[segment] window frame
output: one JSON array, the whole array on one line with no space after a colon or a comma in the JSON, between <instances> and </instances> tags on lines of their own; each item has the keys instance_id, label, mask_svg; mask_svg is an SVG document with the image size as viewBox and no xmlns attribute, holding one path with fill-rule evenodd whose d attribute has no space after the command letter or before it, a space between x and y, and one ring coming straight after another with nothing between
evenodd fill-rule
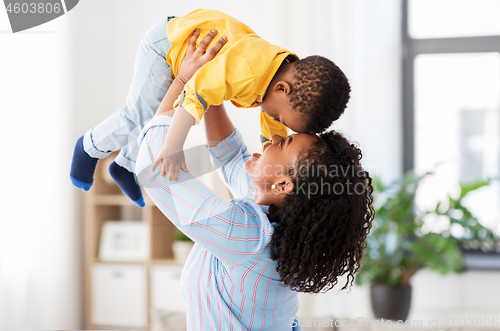
<instances>
[{"instance_id":1,"label":"window frame","mask_svg":"<svg viewBox=\"0 0 500 331\"><path fill-rule=\"evenodd\" d=\"M402 71L402 121L403 151L402 155L403 159L403 173L413 170L415 165L415 110L414 67L416 56L424 54L476 53L495 52L500 53L500 35L483 36L461 37L433 38L412 38L409 33L409 0L402 0L402 44L403 48Z\"/></svg>"},{"instance_id":2,"label":"window frame","mask_svg":"<svg viewBox=\"0 0 500 331\"><path fill-rule=\"evenodd\" d=\"M402 149L403 173L414 170L415 164L415 91L414 81L415 75L414 70L415 60L418 55L427 54L476 53L496 52L500 54L500 35L458 37L436 38L412 38L409 33L409 11L408 0L402 0L402 107L402 134L403 140ZM464 250L464 256L466 269L471 270L500 270L500 254L493 252L486 252L479 249L472 250Z\"/></svg>"}]
</instances>

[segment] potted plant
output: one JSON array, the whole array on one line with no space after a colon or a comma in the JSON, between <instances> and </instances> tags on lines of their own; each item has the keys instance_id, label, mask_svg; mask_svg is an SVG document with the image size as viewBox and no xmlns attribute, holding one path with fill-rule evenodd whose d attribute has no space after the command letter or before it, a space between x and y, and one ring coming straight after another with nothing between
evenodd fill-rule
<instances>
[{"instance_id":1,"label":"potted plant","mask_svg":"<svg viewBox=\"0 0 500 331\"><path fill-rule=\"evenodd\" d=\"M378 177L374 179L374 201L376 212L359 272L356 276L356 285L371 283L371 299L375 317L397 320L405 320L408 316L411 300L411 288L410 281L413 275L423 268L429 268L442 274L453 272L459 273L464 270L464 262L461 247L464 242L479 241L496 241L497 239L490 230L482 226L472 214L462 203L465 196L472 191L489 184L489 180L473 183L460 183L461 192L458 197L448 197L447 204L437 203L433 210L423 211L415 210L415 197L420 181L430 175L417 176L412 172L408 172L403 179L385 186ZM449 219L448 229L439 233L424 231L424 216L430 214ZM463 228L465 235L461 237L454 237L449 230L453 224L457 224Z\"/></svg>"},{"instance_id":2,"label":"potted plant","mask_svg":"<svg viewBox=\"0 0 500 331\"><path fill-rule=\"evenodd\" d=\"M194 242L182 232L175 228L175 239L172 245L173 252L175 261L180 264L184 264L194 244Z\"/></svg>"}]
</instances>

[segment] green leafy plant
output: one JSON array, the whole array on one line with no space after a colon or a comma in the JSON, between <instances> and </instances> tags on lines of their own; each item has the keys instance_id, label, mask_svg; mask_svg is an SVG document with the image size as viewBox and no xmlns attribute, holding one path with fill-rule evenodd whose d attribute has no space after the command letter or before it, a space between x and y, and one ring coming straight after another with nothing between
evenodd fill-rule
<instances>
[{"instance_id":1,"label":"green leafy plant","mask_svg":"<svg viewBox=\"0 0 500 331\"><path fill-rule=\"evenodd\" d=\"M192 240L182 232L180 230L176 229L175 230L175 240L178 241L192 242Z\"/></svg>"},{"instance_id":2,"label":"green leafy plant","mask_svg":"<svg viewBox=\"0 0 500 331\"><path fill-rule=\"evenodd\" d=\"M416 193L421 181L432 173L417 177L413 172L408 172L402 180L385 185L376 177L373 182L375 192L374 197L376 212L371 231L367 239L367 247L364 254L360 270L356 277L356 284L360 285L366 283L379 284L392 287L399 286L408 286L411 278L416 272L423 268L429 268L442 274L453 272L459 273L464 270L463 254L461 248L463 242L494 242L498 240L490 230L482 226L467 208L462 203L467 194L489 184L490 180L466 184L460 183L461 192L458 197L448 196L447 204L437 203L433 210L425 211L416 211L414 202ZM424 215L433 214L437 217L449 219L449 227L440 233L424 232ZM451 234L451 228L453 224L457 224L463 228L464 236L459 238L455 237Z\"/></svg>"}]
</instances>

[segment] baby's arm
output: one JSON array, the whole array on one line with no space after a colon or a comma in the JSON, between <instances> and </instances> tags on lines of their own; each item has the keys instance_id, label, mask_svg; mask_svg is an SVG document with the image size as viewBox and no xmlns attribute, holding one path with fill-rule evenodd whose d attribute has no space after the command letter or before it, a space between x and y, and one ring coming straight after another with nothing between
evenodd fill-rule
<instances>
[{"instance_id":1,"label":"baby's arm","mask_svg":"<svg viewBox=\"0 0 500 331\"><path fill-rule=\"evenodd\" d=\"M173 108L173 104L182 90L186 82L205 64L213 59L226 42L227 38L223 35L207 52L206 49L218 31L213 30L201 40L200 44L196 48L196 41L199 35L199 31L197 28L192 35L184 58L182 62L175 80L162 101L156 115L166 114L172 116ZM195 122L194 117L187 112L181 105L175 111L172 121L170 130L169 130L164 144L159 155L153 164L153 172L162 162L161 176L164 177L167 170L169 171L167 179L168 183L172 180L177 181L180 167L183 171L188 172L184 159L183 146L190 128Z\"/></svg>"},{"instance_id":2,"label":"baby's arm","mask_svg":"<svg viewBox=\"0 0 500 331\"><path fill-rule=\"evenodd\" d=\"M152 167L153 172L161 162L162 166L161 171L161 176L164 177L168 169L167 181L177 181L179 173L179 168L186 172L188 172L185 162L183 150L184 143L191 127L195 122L194 117L190 114L180 105L175 111L172 121L163 146Z\"/></svg>"}]
</instances>

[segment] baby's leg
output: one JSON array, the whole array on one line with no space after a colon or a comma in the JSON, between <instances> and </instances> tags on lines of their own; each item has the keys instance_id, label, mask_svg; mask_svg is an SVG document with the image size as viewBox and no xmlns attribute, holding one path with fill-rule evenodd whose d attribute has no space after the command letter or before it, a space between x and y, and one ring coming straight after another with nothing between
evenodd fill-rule
<instances>
[{"instance_id":1,"label":"baby's leg","mask_svg":"<svg viewBox=\"0 0 500 331\"><path fill-rule=\"evenodd\" d=\"M166 36L166 29L167 17L149 30L143 38L137 52L133 80L127 97L125 106L110 116L104 121L87 132L84 136L79 139L75 148L70 176L74 185L85 190L91 187L96 164L98 159L103 158L113 151L118 150L131 143L135 143L139 132L142 128L154 115L172 81L171 70L165 59L167 52L171 45ZM117 164L132 173L135 166L135 155L125 155L126 157L117 159ZM119 181L122 176L118 176L114 180Z\"/></svg>"},{"instance_id":2,"label":"baby's leg","mask_svg":"<svg viewBox=\"0 0 500 331\"><path fill-rule=\"evenodd\" d=\"M142 207L145 205L141 190L136 179L134 172L135 165L139 149L136 138L136 140L123 147L115 160L109 165L109 172L111 176L126 195L139 206Z\"/></svg>"}]
</instances>

